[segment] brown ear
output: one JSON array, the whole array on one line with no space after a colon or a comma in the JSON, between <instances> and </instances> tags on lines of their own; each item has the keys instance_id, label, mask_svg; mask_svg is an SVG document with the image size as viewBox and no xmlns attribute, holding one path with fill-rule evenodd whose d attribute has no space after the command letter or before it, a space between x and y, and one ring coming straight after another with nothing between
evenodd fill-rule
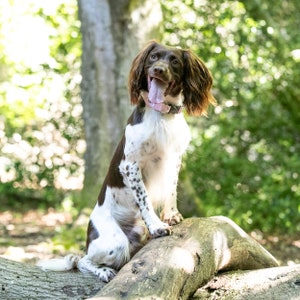
<instances>
[{"instance_id":1,"label":"brown ear","mask_svg":"<svg viewBox=\"0 0 300 300\"><path fill-rule=\"evenodd\" d=\"M201 59L197 57L194 53L188 50L184 50L183 55L185 63L183 81L183 85L184 103L188 114L197 116L198 115L206 115L209 104L216 105L216 101L211 93L211 89L213 81L213 79L209 71Z\"/></svg>"},{"instance_id":2,"label":"brown ear","mask_svg":"<svg viewBox=\"0 0 300 300\"><path fill-rule=\"evenodd\" d=\"M153 49L159 45L156 41L152 40L153 41L149 41L146 45L135 58L133 61L131 69L129 75L128 85L129 89L131 103L133 104L137 104L139 99L140 92L143 88L147 90L147 77L144 70L144 65L147 58L149 54Z\"/></svg>"}]
</instances>

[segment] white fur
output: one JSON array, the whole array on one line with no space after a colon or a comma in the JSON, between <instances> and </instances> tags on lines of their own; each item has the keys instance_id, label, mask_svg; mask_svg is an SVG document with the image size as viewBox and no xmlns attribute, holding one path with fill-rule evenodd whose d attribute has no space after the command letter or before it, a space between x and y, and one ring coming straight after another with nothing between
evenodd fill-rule
<instances>
[{"instance_id":1,"label":"white fur","mask_svg":"<svg viewBox=\"0 0 300 300\"><path fill-rule=\"evenodd\" d=\"M135 125L127 125L125 133L126 143L124 151L125 159L121 164L120 170L125 163L138 161L139 166L146 182L147 191L153 206L160 206L159 202L163 203L170 198L170 193L173 188L173 181L170 177L178 178L178 172L177 168L182 156L189 144L191 137L189 128L182 113L169 115L170 114L162 115L161 113L147 107L142 123ZM182 104L182 96L181 94L176 98L172 98L168 96L168 101L178 105Z\"/></svg>"},{"instance_id":2,"label":"white fur","mask_svg":"<svg viewBox=\"0 0 300 300\"><path fill-rule=\"evenodd\" d=\"M37 267L38 266L44 271L57 271L59 272L64 271L68 271L73 269L77 264L80 258L81 257L73 255L69 255L63 258L52 259L47 261L41 261L37 263Z\"/></svg>"},{"instance_id":3,"label":"white fur","mask_svg":"<svg viewBox=\"0 0 300 300\"><path fill-rule=\"evenodd\" d=\"M124 157L119 166L120 173L122 174L125 187L121 188L107 186L103 205L96 204L90 218L99 236L90 242L85 256L78 261L72 257L68 257L63 260L52 260L42 265L43 269L59 271L72 269L75 265L83 272L91 272L97 275L102 281L109 281L115 274L118 269L122 267L141 246L133 244L128 236L138 234L143 244L147 237L147 229L153 237L169 234L173 220L176 224L182 218L178 211L176 202L177 198L176 189L181 158L190 141L190 131L182 113L176 114L163 114L147 107L142 122L134 125L128 124L125 131L126 142L124 152ZM181 106L183 99L181 92L177 98L168 97L167 101ZM130 232L125 233L128 228Z\"/></svg>"}]
</instances>

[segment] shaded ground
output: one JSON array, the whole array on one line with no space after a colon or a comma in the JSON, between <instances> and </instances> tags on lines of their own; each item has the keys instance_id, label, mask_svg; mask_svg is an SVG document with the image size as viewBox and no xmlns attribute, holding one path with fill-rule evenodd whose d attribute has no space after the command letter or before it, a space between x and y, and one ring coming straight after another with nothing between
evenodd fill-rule
<instances>
[{"instance_id":1,"label":"shaded ground","mask_svg":"<svg viewBox=\"0 0 300 300\"><path fill-rule=\"evenodd\" d=\"M37 210L31 210L23 214L17 213L10 211L0 212L0 255L6 258L19 261L35 263L37 260L50 258L52 254L53 246L50 239L55 235L59 227L70 222L71 220L71 214L58 212L50 209L46 212Z\"/></svg>"},{"instance_id":2,"label":"shaded ground","mask_svg":"<svg viewBox=\"0 0 300 300\"><path fill-rule=\"evenodd\" d=\"M0 256L10 259L34 264L39 260L47 259L54 256L63 255L69 252L79 251L79 249L84 247L85 239L81 231L76 230L70 231L67 224L71 224L72 218L71 213L59 212L49 208L47 211L34 210L30 210L22 214L13 212L9 210L0 213ZM288 265L296 263L300 263L300 238L288 236L265 236L259 232L254 232L250 234L257 240L280 261L281 265ZM84 228L89 220L84 216L76 225ZM77 244L75 248L69 247L67 239L71 239L71 243ZM74 240L76 234L78 234L76 243ZM57 240L56 236L62 238ZM68 236L66 232L73 236Z\"/></svg>"}]
</instances>

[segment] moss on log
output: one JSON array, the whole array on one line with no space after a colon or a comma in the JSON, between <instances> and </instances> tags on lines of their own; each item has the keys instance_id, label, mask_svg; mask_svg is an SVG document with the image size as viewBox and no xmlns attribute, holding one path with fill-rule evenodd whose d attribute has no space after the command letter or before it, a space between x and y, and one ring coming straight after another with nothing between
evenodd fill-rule
<instances>
[{"instance_id":1,"label":"moss on log","mask_svg":"<svg viewBox=\"0 0 300 300\"><path fill-rule=\"evenodd\" d=\"M193 218L184 220L180 225L174 226L173 235L153 240L138 252L129 263L122 268L115 279L105 286L94 299L106 299L110 297L114 299L138 299L144 297L151 299L187 299L194 294L198 287L204 285L219 271L243 269L244 270L265 268L279 265L275 258L233 222L229 219L224 217L213 217L209 218Z\"/></svg>"}]
</instances>

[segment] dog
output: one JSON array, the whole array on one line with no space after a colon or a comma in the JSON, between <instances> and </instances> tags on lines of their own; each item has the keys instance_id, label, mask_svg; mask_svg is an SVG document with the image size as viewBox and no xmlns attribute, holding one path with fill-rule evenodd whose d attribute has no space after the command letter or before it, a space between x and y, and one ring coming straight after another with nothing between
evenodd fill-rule
<instances>
[{"instance_id":1,"label":"dog","mask_svg":"<svg viewBox=\"0 0 300 300\"><path fill-rule=\"evenodd\" d=\"M170 235L172 226L179 223L183 218L177 208L177 185L181 159L190 142L190 132L183 113L184 109L189 115L206 115L209 104L216 104L211 92L213 80L209 71L203 62L192 51L163 46L155 41L150 41L133 61L129 76L129 90L131 104L135 105L135 109L130 116L123 136L114 154L96 204L91 214L87 230L86 255L82 257L71 255L61 259L56 259L40 264L43 269L57 271L70 270L77 267L81 272L91 272L99 277L102 281L107 282L111 280L119 269L146 243L149 237L155 238Z\"/></svg>"}]
</instances>

